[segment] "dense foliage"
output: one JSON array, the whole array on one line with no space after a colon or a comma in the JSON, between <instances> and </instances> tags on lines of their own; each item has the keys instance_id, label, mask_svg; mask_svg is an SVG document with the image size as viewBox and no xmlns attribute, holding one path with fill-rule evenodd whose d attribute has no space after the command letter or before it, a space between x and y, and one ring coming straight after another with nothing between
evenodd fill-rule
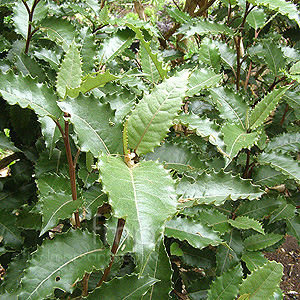
<instances>
[{"instance_id":1,"label":"dense foliage","mask_svg":"<svg viewBox=\"0 0 300 300\"><path fill-rule=\"evenodd\" d=\"M0 5L1 26L0 31L0 149L11 152L0 163L1 169L10 165L10 175L0 178L0 227L1 299L151 299L155 300L178 299L284 299L279 286L283 270L281 264L266 259L262 253L276 250L287 233L300 240L299 192L300 98L300 17L296 3L282 0L246 0L147 2L135 1L135 11L130 1L99 1L1 0Z\"/></svg>"}]
</instances>

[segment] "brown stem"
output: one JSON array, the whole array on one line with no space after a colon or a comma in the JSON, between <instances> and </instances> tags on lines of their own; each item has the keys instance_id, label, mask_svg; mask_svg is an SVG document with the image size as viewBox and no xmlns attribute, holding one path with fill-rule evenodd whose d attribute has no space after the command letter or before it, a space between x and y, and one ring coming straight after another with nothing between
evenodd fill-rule
<instances>
[{"instance_id":1,"label":"brown stem","mask_svg":"<svg viewBox=\"0 0 300 300\"><path fill-rule=\"evenodd\" d=\"M0 160L0 170L5 168L6 167L11 163L16 160L22 157L22 154L20 153L14 153Z\"/></svg>"},{"instance_id":2,"label":"brown stem","mask_svg":"<svg viewBox=\"0 0 300 300\"><path fill-rule=\"evenodd\" d=\"M289 104L286 104L285 110L280 123L280 126L282 126L285 120L286 115L289 109Z\"/></svg>"},{"instance_id":3,"label":"brown stem","mask_svg":"<svg viewBox=\"0 0 300 300\"><path fill-rule=\"evenodd\" d=\"M203 7L196 12L190 15L193 17L200 16L212 5L213 5L213 3L217 0L212 0L208 2L203 6Z\"/></svg>"},{"instance_id":4,"label":"brown stem","mask_svg":"<svg viewBox=\"0 0 300 300\"><path fill-rule=\"evenodd\" d=\"M252 69L252 61L250 61L250 63L246 79L244 87L245 90L247 90L247 87L249 83L251 73Z\"/></svg>"},{"instance_id":5,"label":"brown stem","mask_svg":"<svg viewBox=\"0 0 300 300\"><path fill-rule=\"evenodd\" d=\"M243 175L243 178L246 179L248 178L248 173L250 162L250 154L251 154L249 149L247 149L247 158L245 167Z\"/></svg>"},{"instance_id":6,"label":"brown stem","mask_svg":"<svg viewBox=\"0 0 300 300\"><path fill-rule=\"evenodd\" d=\"M105 270L101 279L97 285L97 287L101 286L103 282L107 280L108 277L118 248L123 231L125 225L125 221L123 218L119 218L121 219L118 219L117 229L116 231L114 240L111 251L113 255L112 254L111 260L109 265Z\"/></svg>"},{"instance_id":7,"label":"brown stem","mask_svg":"<svg viewBox=\"0 0 300 300\"><path fill-rule=\"evenodd\" d=\"M82 291L82 296L84 297L88 295L88 283L90 275L89 273L85 273L84 277L82 281L83 290Z\"/></svg>"}]
</instances>

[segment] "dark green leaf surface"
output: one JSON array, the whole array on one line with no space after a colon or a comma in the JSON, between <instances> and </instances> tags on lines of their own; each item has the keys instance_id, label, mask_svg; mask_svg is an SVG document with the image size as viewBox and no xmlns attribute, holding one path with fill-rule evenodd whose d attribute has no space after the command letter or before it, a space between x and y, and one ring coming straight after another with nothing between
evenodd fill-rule
<instances>
[{"instance_id":1,"label":"dark green leaf surface","mask_svg":"<svg viewBox=\"0 0 300 300\"><path fill-rule=\"evenodd\" d=\"M243 216L241 217L237 217L236 219L232 220L228 220L229 224L236 228L241 229L252 229L260 233L264 234L264 231L260 222L256 220L248 218L249 217Z\"/></svg>"},{"instance_id":2,"label":"dark green leaf surface","mask_svg":"<svg viewBox=\"0 0 300 300\"><path fill-rule=\"evenodd\" d=\"M245 262L248 269L252 272L262 266L266 263L268 262L268 260L264 255L262 252L258 251L251 252L249 251L245 251L243 254L241 259Z\"/></svg>"},{"instance_id":3,"label":"dark green leaf surface","mask_svg":"<svg viewBox=\"0 0 300 300\"><path fill-rule=\"evenodd\" d=\"M280 241L283 237L282 235L273 233L269 233L264 235L257 234L250 236L249 237L245 239L245 248L249 251L255 251L259 250L264 249L275 244Z\"/></svg>"},{"instance_id":4,"label":"dark green leaf surface","mask_svg":"<svg viewBox=\"0 0 300 300\"><path fill-rule=\"evenodd\" d=\"M300 147L300 133L298 132L290 132L288 133L284 133L277 136L270 140L265 150L265 152L273 152L271 151L277 152L279 151L283 153L291 152L295 152L299 151Z\"/></svg>"}]
</instances>

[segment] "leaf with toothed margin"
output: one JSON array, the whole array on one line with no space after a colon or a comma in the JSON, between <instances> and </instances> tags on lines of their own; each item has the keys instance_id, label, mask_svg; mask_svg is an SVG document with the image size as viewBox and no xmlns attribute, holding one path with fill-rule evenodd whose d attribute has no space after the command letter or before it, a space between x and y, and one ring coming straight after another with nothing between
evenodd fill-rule
<instances>
[{"instance_id":1,"label":"leaf with toothed margin","mask_svg":"<svg viewBox=\"0 0 300 300\"><path fill-rule=\"evenodd\" d=\"M264 249L277 243L283 239L284 237L283 235L272 233L268 233L264 235L260 234L251 235L244 240L245 248L249 251L255 251Z\"/></svg>"},{"instance_id":2,"label":"leaf with toothed margin","mask_svg":"<svg viewBox=\"0 0 300 300\"><path fill-rule=\"evenodd\" d=\"M36 114L42 117L45 116L49 116L57 119L61 115L61 111L56 103L57 97L51 88L44 84L38 83L36 79L33 79L29 76L24 77L21 75L16 75L11 72L4 74L0 71L0 93L5 100L11 105L18 104L23 108L30 108L34 110Z\"/></svg>"},{"instance_id":3,"label":"leaf with toothed margin","mask_svg":"<svg viewBox=\"0 0 300 300\"><path fill-rule=\"evenodd\" d=\"M19 152L20 150L14 146L13 142L11 142L10 138L6 136L3 132L0 132L0 148L3 150L7 150L15 152Z\"/></svg>"},{"instance_id":4,"label":"leaf with toothed margin","mask_svg":"<svg viewBox=\"0 0 300 300\"><path fill-rule=\"evenodd\" d=\"M240 216L242 217L238 217L233 220L231 219L228 220L228 223L232 226L239 229L252 229L260 233L264 234L264 229L263 231L262 225L259 221L252 219L246 216Z\"/></svg>"},{"instance_id":5,"label":"leaf with toothed margin","mask_svg":"<svg viewBox=\"0 0 300 300\"><path fill-rule=\"evenodd\" d=\"M213 203L216 205L221 205L227 200L249 199L252 200L259 198L263 193L258 186L252 185L250 180L246 180L241 178L237 176L234 176L230 173L225 173L223 170L218 173L213 172L209 174L204 173L200 175L198 175L194 183L191 184L185 176L180 182L177 189L178 194L182 194L180 202L190 201L197 200L197 203L203 203L208 204Z\"/></svg>"},{"instance_id":6,"label":"leaf with toothed margin","mask_svg":"<svg viewBox=\"0 0 300 300\"><path fill-rule=\"evenodd\" d=\"M128 119L127 126L127 130L129 147L135 151L139 155L149 153L162 142L172 124L174 118L180 109L187 87L188 73L187 71L183 71L166 80L155 87L151 94L145 96L137 105Z\"/></svg>"},{"instance_id":7,"label":"leaf with toothed margin","mask_svg":"<svg viewBox=\"0 0 300 300\"><path fill-rule=\"evenodd\" d=\"M101 155L98 164L100 171L100 177L103 186L103 190L108 194L109 200L116 218L123 218L127 221L125 226L129 234L133 237L134 243L134 250L138 260L140 273L143 273L146 264L148 263L149 257L164 230L166 220L175 214L177 210L177 198L175 190L175 183L171 177L161 164L151 161L143 161L131 168L126 165L121 157Z\"/></svg>"},{"instance_id":8,"label":"leaf with toothed margin","mask_svg":"<svg viewBox=\"0 0 300 300\"><path fill-rule=\"evenodd\" d=\"M110 263L110 249L104 249L101 241L99 235L87 231L75 230L70 230L67 233L56 235L54 240L45 240L32 255L32 257L29 261L29 267L25 270L25 274L21 281L22 287L21 291L19 295L19 300L40 300L46 298L52 294L56 287L64 291L72 293L75 288L75 283L82 278L86 273L91 273L94 269L103 270Z\"/></svg>"},{"instance_id":9,"label":"leaf with toothed margin","mask_svg":"<svg viewBox=\"0 0 300 300\"><path fill-rule=\"evenodd\" d=\"M99 99L97 99L92 96L86 97L82 95L75 99L67 99L58 103L62 110L70 114L70 120L74 125L78 138L79 144L82 151L86 152L90 151L96 158L102 151L107 154L112 153L122 153L122 129L122 125L120 121L116 119L114 113L108 104L102 104Z\"/></svg>"}]
</instances>

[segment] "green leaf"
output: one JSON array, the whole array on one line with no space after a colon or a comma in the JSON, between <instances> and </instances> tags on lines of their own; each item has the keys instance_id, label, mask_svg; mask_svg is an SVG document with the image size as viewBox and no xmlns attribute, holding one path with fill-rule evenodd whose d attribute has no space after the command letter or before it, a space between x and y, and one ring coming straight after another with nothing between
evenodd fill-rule
<instances>
[{"instance_id":1,"label":"green leaf","mask_svg":"<svg viewBox=\"0 0 300 300\"><path fill-rule=\"evenodd\" d=\"M254 252L246 251L243 254L241 259L245 262L248 269L252 272L262 266L266 263L268 262L268 260L264 255L262 252L258 252L252 251Z\"/></svg>"},{"instance_id":2,"label":"green leaf","mask_svg":"<svg viewBox=\"0 0 300 300\"><path fill-rule=\"evenodd\" d=\"M95 54L97 46L95 42L95 36L92 32L91 28L87 27L85 27L80 32L82 40L82 45L80 53L81 53L82 57L82 69L85 74L89 73L94 69L96 61L95 56Z\"/></svg>"},{"instance_id":3,"label":"green leaf","mask_svg":"<svg viewBox=\"0 0 300 300\"><path fill-rule=\"evenodd\" d=\"M253 173L253 183L256 184L271 187L278 185L278 183L283 183L286 179L288 177L284 175L280 172L275 170L269 166L267 165L262 165L257 167Z\"/></svg>"},{"instance_id":4,"label":"green leaf","mask_svg":"<svg viewBox=\"0 0 300 300\"><path fill-rule=\"evenodd\" d=\"M121 278L115 278L107 283L105 281L101 287L96 289L85 298L83 299L92 300L96 299L107 300L115 299L122 300L128 299L133 300L140 300L141 298L147 291L156 281L156 280L148 276L140 277L136 275L126 275Z\"/></svg>"},{"instance_id":5,"label":"green leaf","mask_svg":"<svg viewBox=\"0 0 300 300\"><path fill-rule=\"evenodd\" d=\"M245 129L245 121L246 115L248 108L248 106L242 97L234 92L227 88L222 87L218 87L210 90L211 95L213 103L216 104L218 110L219 110L222 117L236 124L240 125L240 127Z\"/></svg>"},{"instance_id":6,"label":"green leaf","mask_svg":"<svg viewBox=\"0 0 300 300\"><path fill-rule=\"evenodd\" d=\"M243 282L240 288L240 294L250 294L249 299L254 300L269 299L273 295L279 284L283 275L283 267L281 264L273 261L265 263L266 264L252 272Z\"/></svg>"},{"instance_id":7,"label":"green leaf","mask_svg":"<svg viewBox=\"0 0 300 300\"><path fill-rule=\"evenodd\" d=\"M298 215L297 215L292 218L286 220L287 228L287 234L288 234L294 237L298 240L298 243L300 243L300 216Z\"/></svg>"},{"instance_id":8,"label":"green leaf","mask_svg":"<svg viewBox=\"0 0 300 300\"><path fill-rule=\"evenodd\" d=\"M41 48L38 49L34 51L34 56L38 58L40 60L42 60L49 63L52 68L56 71L58 71L60 62L60 56L62 55L54 50L47 49Z\"/></svg>"},{"instance_id":9,"label":"green leaf","mask_svg":"<svg viewBox=\"0 0 300 300\"><path fill-rule=\"evenodd\" d=\"M285 94L284 96L284 100L288 103L291 108L293 108L298 119L300 119L300 94L294 91L292 91L288 90Z\"/></svg>"},{"instance_id":10,"label":"green leaf","mask_svg":"<svg viewBox=\"0 0 300 300\"><path fill-rule=\"evenodd\" d=\"M249 218L245 216L240 216L242 217L237 217L237 218L233 220L231 219L228 220L228 223L234 227L240 229L252 229L260 233L264 234L264 231L260 222L256 220L252 219Z\"/></svg>"},{"instance_id":11,"label":"green leaf","mask_svg":"<svg viewBox=\"0 0 300 300\"><path fill-rule=\"evenodd\" d=\"M159 84L154 89L151 94L145 96L137 105L128 120L127 126L129 147L135 151L139 155L153 151L154 147L158 146L165 137L174 118L181 107L187 86L188 72L183 71Z\"/></svg>"},{"instance_id":12,"label":"green leaf","mask_svg":"<svg viewBox=\"0 0 300 300\"><path fill-rule=\"evenodd\" d=\"M250 112L249 121L249 127L252 131L253 130L262 125L267 118L270 114L276 107L278 103L289 87L284 87L274 90L266 95L262 100L255 105L254 109Z\"/></svg>"},{"instance_id":13,"label":"green leaf","mask_svg":"<svg viewBox=\"0 0 300 300\"><path fill-rule=\"evenodd\" d=\"M5 150L13 151L14 152L19 152L20 150L14 146L14 145L6 135L2 132L0 132L0 149Z\"/></svg>"},{"instance_id":14,"label":"green leaf","mask_svg":"<svg viewBox=\"0 0 300 300\"><path fill-rule=\"evenodd\" d=\"M152 278L156 279L157 281L148 291L146 295L143 296L142 300L166 300L170 298L169 294L172 289L172 282L171 280L173 272L169 258L164 245L163 240L162 240L157 243L155 251L150 254L149 260L145 268L143 275L148 275Z\"/></svg>"},{"instance_id":15,"label":"green leaf","mask_svg":"<svg viewBox=\"0 0 300 300\"><path fill-rule=\"evenodd\" d=\"M19 104L23 108L29 107L35 111L35 113L42 117L45 116L49 116L53 118L59 118L61 112L59 108L56 103L57 98L52 90L45 85L38 83L36 79L33 79L28 76L24 77L20 75L15 75L11 72L4 74L0 71L0 92L2 96L10 105Z\"/></svg>"},{"instance_id":16,"label":"green leaf","mask_svg":"<svg viewBox=\"0 0 300 300\"><path fill-rule=\"evenodd\" d=\"M245 239L245 248L249 251L255 251L259 250L264 249L275 244L281 240L284 236L279 234L269 233L268 233L264 235L257 234L250 236L249 237Z\"/></svg>"},{"instance_id":17,"label":"green leaf","mask_svg":"<svg viewBox=\"0 0 300 300\"><path fill-rule=\"evenodd\" d=\"M62 110L69 113L71 115L70 120L74 125L77 134L80 147L82 151L86 152L90 151L96 157L103 151L106 153L122 153L122 147L121 143L122 139L122 125L115 117L113 112L110 108L108 104L103 104L97 99L92 96L87 97L80 95L76 100L68 99L58 103Z\"/></svg>"},{"instance_id":18,"label":"green leaf","mask_svg":"<svg viewBox=\"0 0 300 300\"><path fill-rule=\"evenodd\" d=\"M270 140L270 141L265 149L265 152L277 152L279 151L283 153L291 152L295 152L299 151L300 147L300 133L298 132L286 132L288 133L283 133L277 136Z\"/></svg>"},{"instance_id":19,"label":"green leaf","mask_svg":"<svg viewBox=\"0 0 300 300\"><path fill-rule=\"evenodd\" d=\"M151 161L143 161L131 168L126 165L120 157L102 155L99 159L100 176L103 186L103 190L109 194L109 200L114 211L115 217L125 219L128 233L133 237L134 243L134 250L138 258L139 264L139 269L142 273L149 259L150 254L154 249L156 244L164 229L165 221L176 213L177 202L174 183L168 172L164 170L162 165Z\"/></svg>"},{"instance_id":20,"label":"green leaf","mask_svg":"<svg viewBox=\"0 0 300 300\"><path fill-rule=\"evenodd\" d=\"M290 77L294 80L300 81L300 62L298 61L299 62L294 63L290 69L288 74L289 76Z\"/></svg>"},{"instance_id":21,"label":"green leaf","mask_svg":"<svg viewBox=\"0 0 300 300\"><path fill-rule=\"evenodd\" d=\"M103 249L102 243L98 235L87 232L89 231L71 230L69 232L60 235L56 235L55 240L45 240L42 245L33 253L32 257L29 261L29 267L25 270L25 274L21 282L22 286L22 290L19 296L20 300L28 299L35 300L46 298L54 292L54 288L58 288L64 291L69 292L73 292L75 283L84 276L86 272L90 273L93 269L102 270L107 266L110 260L110 253L109 249Z\"/></svg>"},{"instance_id":22,"label":"green leaf","mask_svg":"<svg viewBox=\"0 0 300 300\"><path fill-rule=\"evenodd\" d=\"M197 69L193 72L189 78L188 89L188 90L186 94L188 96L192 96L199 93L202 89L207 88L214 86L218 83L219 83L222 77L222 74L217 74L212 70L208 68L200 68L202 69Z\"/></svg>"},{"instance_id":23,"label":"green leaf","mask_svg":"<svg viewBox=\"0 0 300 300\"><path fill-rule=\"evenodd\" d=\"M253 200L261 196L264 193L256 186L252 185L250 181L242 179L229 173L225 173L223 170L218 173L213 172L209 174L203 173L202 175L198 175L194 183L191 184L185 177L181 180L178 186L177 193L182 194L181 199L182 202L186 201L197 200L198 205L199 204L203 203L208 204L213 203L217 205L223 204L226 200L248 199Z\"/></svg>"},{"instance_id":24,"label":"green leaf","mask_svg":"<svg viewBox=\"0 0 300 300\"><path fill-rule=\"evenodd\" d=\"M298 162L289 156L280 153L276 153L272 152L274 153L263 153L257 158L260 163L269 165L273 168L285 175L287 175L290 179L294 179L299 182L300 182L300 167L299 162Z\"/></svg>"},{"instance_id":25,"label":"green leaf","mask_svg":"<svg viewBox=\"0 0 300 300\"><path fill-rule=\"evenodd\" d=\"M56 88L57 92L62 99L64 99L66 94L66 89L74 89L80 86L82 73L81 64L81 57L74 40L68 50L63 60L58 73L57 77Z\"/></svg>"},{"instance_id":26,"label":"green leaf","mask_svg":"<svg viewBox=\"0 0 300 300\"><path fill-rule=\"evenodd\" d=\"M259 133L257 132L248 133L246 130L239 125L230 123L224 123L226 124L222 127L222 131L224 135L224 141L227 147L226 148L226 152L232 160L237 154L238 154L240 150L247 148L248 149L250 148L258 141L259 137Z\"/></svg>"},{"instance_id":27,"label":"green leaf","mask_svg":"<svg viewBox=\"0 0 300 300\"><path fill-rule=\"evenodd\" d=\"M269 222L272 223L279 220L285 219L289 219L295 216L296 210L295 206L291 204L283 203L282 205L275 210L274 210L270 216Z\"/></svg>"},{"instance_id":28,"label":"green leaf","mask_svg":"<svg viewBox=\"0 0 300 300\"><path fill-rule=\"evenodd\" d=\"M210 300L231 300L235 299L238 294L239 290L238 286L242 281L242 277L243 277L241 265L240 264L235 267L226 271L219 277L214 280L208 292L208 296L207 299Z\"/></svg>"},{"instance_id":29,"label":"green leaf","mask_svg":"<svg viewBox=\"0 0 300 300\"><path fill-rule=\"evenodd\" d=\"M258 8L251 10L247 17L247 22L253 29L257 30L260 28L262 28L266 21L266 17L265 12L261 9Z\"/></svg>"},{"instance_id":30,"label":"green leaf","mask_svg":"<svg viewBox=\"0 0 300 300\"><path fill-rule=\"evenodd\" d=\"M183 218L179 217L171 220L166 223L165 235L171 238L175 238L184 241L186 240L189 244L196 248L201 249L209 245L215 246L219 245L222 241L221 239L215 231L206 225L201 222L193 220L189 218Z\"/></svg>"}]
</instances>

